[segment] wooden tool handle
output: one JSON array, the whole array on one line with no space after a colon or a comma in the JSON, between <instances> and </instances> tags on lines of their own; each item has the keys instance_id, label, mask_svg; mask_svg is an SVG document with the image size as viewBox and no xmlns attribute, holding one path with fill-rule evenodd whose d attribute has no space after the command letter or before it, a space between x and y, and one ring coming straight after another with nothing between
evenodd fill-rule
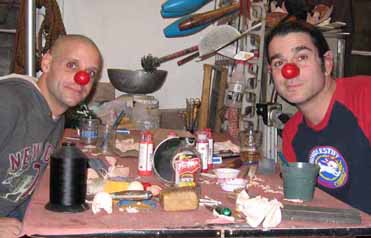
<instances>
[{"instance_id":1,"label":"wooden tool handle","mask_svg":"<svg viewBox=\"0 0 371 238\"><path fill-rule=\"evenodd\" d=\"M195 53L190 55L182 59L177 62L178 66L180 66L188 62L189 62L194 59L198 57L199 57L199 52L197 52Z\"/></svg>"},{"instance_id":2,"label":"wooden tool handle","mask_svg":"<svg viewBox=\"0 0 371 238\"><path fill-rule=\"evenodd\" d=\"M203 13L195 14L189 18L181 22L180 21L179 28L180 30L184 30L189 29L193 27L198 26L212 22L217 20L225 16L233 13L234 12L239 11L240 7L239 1L234 3L228 6L219 8L219 9L208 11Z\"/></svg>"},{"instance_id":3,"label":"wooden tool handle","mask_svg":"<svg viewBox=\"0 0 371 238\"><path fill-rule=\"evenodd\" d=\"M159 63L163 63L164 62L169 61L176 58L198 51L198 46L196 45L182 50L159 58Z\"/></svg>"}]
</instances>

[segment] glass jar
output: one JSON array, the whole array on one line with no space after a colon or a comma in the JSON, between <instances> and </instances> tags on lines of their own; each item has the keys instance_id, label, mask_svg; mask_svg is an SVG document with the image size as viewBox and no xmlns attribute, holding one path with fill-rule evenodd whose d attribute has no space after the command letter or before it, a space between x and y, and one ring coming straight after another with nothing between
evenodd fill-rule
<instances>
[{"instance_id":1,"label":"glass jar","mask_svg":"<svg viewBox=\"0 0 371 238\"><path fill-rule=\"evenodd\" d=\"M98 133L99 119L93 118L84 118L80 119L80 138L82 143L86 145L94 145L97 143Z\"/></svg>"},{"instance_id":2,"label":"glass jar","mask_svg":"<svg viewBox=\"0 0 371 238\"><path fill-rule=\"evenodd\" d=\"M252 163L256 163L260 160L261 156L261 151L260 153L261 148L262 140L261 132L257 131L254 131L251 127L245 131L240 132L240 157L243 162Z\"/></svg>"}]
</instances>

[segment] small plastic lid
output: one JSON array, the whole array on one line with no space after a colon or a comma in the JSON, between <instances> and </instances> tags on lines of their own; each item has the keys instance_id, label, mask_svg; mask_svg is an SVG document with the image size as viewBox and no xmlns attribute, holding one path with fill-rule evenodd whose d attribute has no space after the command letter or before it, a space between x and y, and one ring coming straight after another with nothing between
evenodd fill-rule
<instances>
[{"instance_id":1,"label":"small plastic lid","mask_svg":"<svg viewBox=\"0 0 371 238\"><path fill-rule=\"evenodd\" d=\"M197 135L197 139L200 140L206 140L207 138L207 133L198 133Z\"/></svg>"},{"instance_id":2,"label":"small plastic lid","mask_svg":"<svg viewBox=\"0 0 371 238\"><path fill-rule=\"evenodd\" d=\"M177 135L175 131L172 131L168 132L168 137L176 137Z\"/></svg>"}]
</instances>

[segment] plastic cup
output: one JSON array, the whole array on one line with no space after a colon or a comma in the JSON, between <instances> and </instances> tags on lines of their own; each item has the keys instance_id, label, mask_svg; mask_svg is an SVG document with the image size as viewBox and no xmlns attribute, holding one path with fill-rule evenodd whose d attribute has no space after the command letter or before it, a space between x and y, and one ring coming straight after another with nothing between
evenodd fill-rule
<instances>
[{"instance_id":1,"label":"plastic cup","mask_svg":"<svg viewBox=\"0 0 371 238\"><path fill-rule=\"evenodd\" d=\"M110 153L115 146L116 134L111 125L104 124L99 126L98 131L97 146L101 151L103 153Z\"/></svg>"},{"instance_id":2,"label":"plastic cup","mask_svg":"<svg viewBox=\"0 0 371 238\"><path fill-rule=\"evenodd\" d=\"M258 166L258 173L267 175L276 173L275 172L275 170L276 164L274 159L264 158L260 160L259 159Z\"/></svg>"},{"instance_id":3,"label":"plastic cup","mask_svg":"<svg viewBox=\"0 0 371 238\"><path fill-rule=\"evenodd\" d=\"M289 166L282 166L282 173L284 185L284 198L289 199L299 199L305 201L310 201L313 199L316 182L319 170L319 166L311 163L299 162L294 163L289 163Z\"/></svg>"}]
</instances>

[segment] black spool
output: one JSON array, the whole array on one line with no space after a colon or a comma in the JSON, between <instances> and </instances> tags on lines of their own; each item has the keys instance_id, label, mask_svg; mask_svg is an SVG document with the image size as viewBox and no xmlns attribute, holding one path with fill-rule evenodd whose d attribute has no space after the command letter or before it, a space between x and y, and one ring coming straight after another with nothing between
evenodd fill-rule
<instances>
[{"instance_id":1,"label":"black spool","mask_svg":"<svg viewBox=\"0 0 371 238\"><path fill-rule=\"evenodd\" d=\"M87 186L86 184L88 160L84 153L79 150L72 141L63 143L61 148L56 151L51 155L50 168L50 198L49 202L46 206L46 209L57 212L81 212L88 209L88 205L85 203Z\"/></svg>"}]
</instances>

